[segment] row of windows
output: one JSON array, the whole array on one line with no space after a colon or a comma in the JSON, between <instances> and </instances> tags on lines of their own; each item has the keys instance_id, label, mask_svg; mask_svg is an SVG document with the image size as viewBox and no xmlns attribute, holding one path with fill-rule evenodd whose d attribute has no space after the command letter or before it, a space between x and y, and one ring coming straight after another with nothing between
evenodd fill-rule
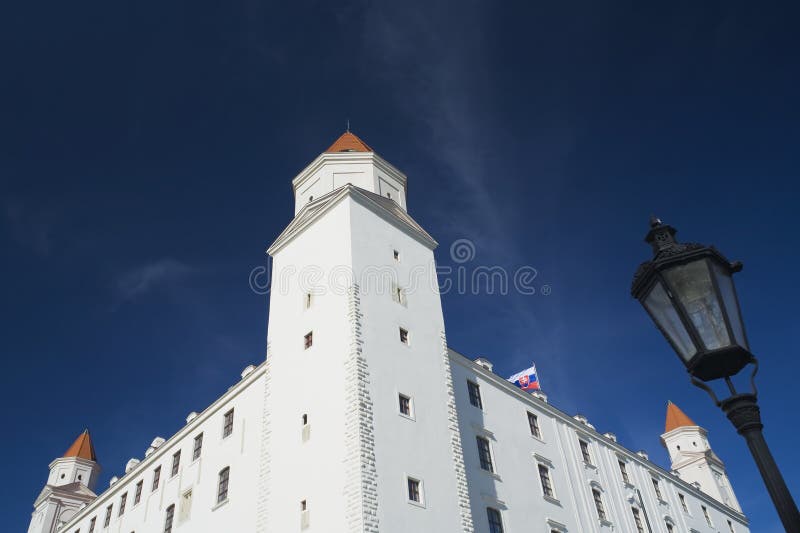
<instances>
[{"instance_id":1,"label":"row of windows","mask_svg":"<svg viewBox=\"0 0 800 533\"><path fill-rule=\"evenodd\" d=\"M399 338L400 342L406 345L410 345L410 338L409 331L403 327L399 327ZM303 341L304 349L310 349L313 345L313 331L310 331L304 335Z\"/></svg>"},{"instance_id":2,"label":"row of windows","mask_svg":"<svg viewBox=\"0 0 800 533\"><path fill-rule=\"evenodd\" d=\"M481 468L491 473L495 473L490 442L486 437L477 436L476 441L479 460ZM538 468L543 495L548 498L555 499L555 495L548 467L539 463ZM470 404L480 409L484 409L479 385L475 381L467 380L468 393ZM589 442L583 439L578 439L579 447L583 462L589 466L593 466ZM527 411L528 422L531 435L541 439L542 435L537 415ZM602 501L602 496L599 490L593 488L593 496L598 516L601 521L607 520ZM626 462L620 459L618 463L623 482L628 485L632 485ZM656 478L651 478L655 496L660 501L664 501L659 482ZM688 514L689 510L684 495L680 493L678 495L683 511ZM704 517L709 526L713 526L707 507L701 506ZM728 524L730 531L734 531L732 523L729 519ZM638 512L635 508L634 519L637 520ZM671 526L668 522L668 531L672 531Z\"/></svg>"},{"instance_id":3,"label":"row of windows","mask_svg":"<svg viewBox=\"0 0 800 533\"><path fill-rule=\"evenodd\" d=\"M223 422L222 437L225 438L231 435L233 431L234 409L231 409L223 415ZM201 455L203 439L203 433L201 433L194 438L194 443L192 456L192 460L197 460ZM172 456L171 471L171 477L175 476L179 473L181 454L181 450L177 450ZM161 464L153 469L151 488L151 492L155 491L159 488L161 476ZM135 506L140 503L143 489L144 480L140 480L135 484L133 504ZM127 502L128 492L124 492L120 497L117 516L120 517L124 514ZM109 526L113 512L113 504L109 504L106 508L103 524L104 529ZM96 525L96 516L90 520L89 533L94 533ZM225 494L227 494L227 472L225 475ZM228 471L227 467L223 472Z\"/></svg>"}]
</instances>

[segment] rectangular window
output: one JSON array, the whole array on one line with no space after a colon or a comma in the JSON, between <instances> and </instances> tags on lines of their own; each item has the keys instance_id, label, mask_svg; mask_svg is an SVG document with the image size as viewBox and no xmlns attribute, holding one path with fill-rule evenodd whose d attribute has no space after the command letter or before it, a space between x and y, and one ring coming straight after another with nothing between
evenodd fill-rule
<instances>
[{"instance_id":1,"label":"rectangular window","mask_svg":"<svg viewBox=\"0 0 800 533\"><path fill-rule=\"evenodd\" d=\"M631 509L637 531L637 533L645 533L644 526L641 517L640 511L636 507L632 507Z\"/></svg>"},{"instance_id":2,"label":"rectangular window","mask_svg":"<svg viewBox=\"0 0 800 533\"><path fill-rule=\"evenodd\" d=\"M399 262L400 258L400 254L398 250L393 250L393 257L395 261Z\"/></svg>"},{"instance_id":3,"label":"rectangular window","mask_svg":"<svg viewBox=\"0 0 800 533\"><path fill-rule=\"evenodd\" d=\"M674 532L674 528L672 524L669 522L665 522L667 533L672 533Z\"/></svg>"},{"instance_id":4,"label":"rectangular window","mask_svg":"<svg viewBox=\"0 0 800 533\"><path fill-rule=\"evenodd\" d=\"M104 520L104 527L106 528L109 526L112 513L112 505L110 505L106 507L106 512Z\"/></svg>"},{"instance_id":5,"label":"rectangular window","mask_svg":"<svg viewBox=\"0 0 800 533\"><path fill-rule=\"evenodd\" d=\"M310 517L306 499L300 502L301 518L301 529L307 529L310 525Z\"/></svg>"},{"instance_id":6,"label":"rectangular window","mask_svg":"<svg viewBox=\"0 0 800 533\"><path fill-rule=\"evenodd\" d=\"M135 491L134 500L133 504L136 505L141 501L141 497L143 486L143 480L140 480L136 485Z\"/></svg>"},{"instance_id":7,"label":"rectangular window","mask_svg":"<svg viewBox=\"0 0 800 533\"><path fill-rule=\"evenodd\" d=\"M310 308L312 304L312 293L309 292L305 294L304 301L304 305L306 309Z\"/></svg>"},{"instance_id":8,"label":"rectangular window","mask_svg":"<svg viewBox=\"0 0 800 533\"><path fill-rule=\"evenodd\" d=\"M477 436L476 439L479 455L480 464L481 468L489 472L494 472L494 470L491 453L490 445L489 441L485 437Z\"/></svg>"},{"instance_id":9,"label":"rectangular window","mask_svg":"<svg viewBox=\"0 0 800 533\"><path fill-rule=\"evenodd\" d=\"M313 344L313 330L312 332L308 332L304 337L304 349L309 349Z\"/></svg>"},{"instance_id":10,"label":"rectangular window","mask_svg":"<svg viewBox=\"0 0 800 533\"><path fill-rule=\"evenodd\" d=\"M409 343L409 334L407 330L401 327L400 329L399 327L399 335L400 341L404 344L408 345Z\"/></svg>"},{"instance_id":11,"label":"rectangular window","mask_svg":"<svg viewBox=\"0 0 800 533\"><path fill-rule=\"evenodd\" d=\"M414 502L421 503L420 481L411 477L407 478L408 500Z\"/></svg>"},{"instance_id":12,"label":"rectangular window","mask_svg":"<svg viewBox=\"0 0 800 533\"><path fill-rule=\"evenodd\" d=\"M118 516L122 516L124 514L127 498L127 492L121 496L120 501Z\"/></svg>"},{"instance_id":13,"label":"rectangular window","mask_svg":"<svg viewBox=\"0 0 800 533\"><path fill-rule=\"evenodd\" d=\"M234 415L234 411L235 410L231 409L224 415L223 438L225 438L232 434L233 428Z\"/></svg>"},{"instance_id":14,"label":"rectangular window","mask_svg":"<svg viewBox=\"0 0 800 533\"><path fill-rule=\"evenodd\" d=\"M678 495L682 508L685 513L689 512L685 497L683 494L679 493Z\"/></svg>"},{"instance_id":15,"label":"rectangular window","mask_svg":"<svg viewBox=\"0 0 800 533\"><path fill-rule=\"evenodd\" d=\"M605 512L601 492L597 489L592 489L593 497L596 509L598 516L601 521L607 521L606 513Z\"/></svg>"},{"instance_id":16,"label":"rectangular window","mask_svg":"<svg viewBox=\"0 0 800 533\"><path fill-rule=\"evenodd\" d=\"M399 410L401 414L410 417L411 415L411 398L402 394L399 394Z\"/></svg>"},{"instance_id":17,"label":"rectangular window","mask_svg":"<svg viewBox=\"0 0 800 533\"><path fill-rule=\"evenodd\" d=\"M730 533L735 533L734 527L732 521L730 520L728 520L727 523L729 527Z\"/></svg>"},{"instance_id":18,"label":"rectangular window","mask_svg":"<svg viewBox=\"0 0 800 533\"><path fill-rule=\"evenodd\" d=\"M479 385L476 383L468 380L467 382L468 386L470 404L482 410L482 402Z\"/></svg>"},{"instance_id":19,"label":"rectangular window","mask_svg":"<svg viewBox=\"0 0 800 533\"><path fill-rule=\"evenodd\" d=\"M402 288L398 286L393 284L393 292L392 297L395 302L405 305L406 303L405 294Z\"/></svg>"},{"instance_id":20,"label":"rectangular window","mask_svg":"<svg viewBox=\"0 0 800 533\"><path fill-rule=\"evenodd\" d=\"M579 440L579 443L583 461L587 464L591 465L592 463L591 457L589 449L589 446L587 442L583 440Z\"/></svg>"},{"instance_id":21,"label":"rectangular window","mask_svg":"<svg viewBox=\"0 0 800 533\"><path fill-rule=\"evenodd\" d=\"M195 437L194 442L193 457L193 461L198 459L200 457L202 448L203 438L203 433L201 433Z\"/></svg>"},{"instance_id":22,"label":"rectangular window","mask_svg":"<svg viewBox=\"0 0 800 533\"><path fill-rule=\"evenodd\" d=\"M218 488L217 503L220 503L228 499L229 475L229 466L220 471L218 478Z\"/></svg>"},{"instance_id":23,"label":"rectangular window","mask_svg":"<svg viewBox=\"0 0 800 533\"><path fill-rule=\"evenodd\" d=\"M160 478L161 466L159 466L154 469L153 475L152 488L151 490L154 491L159 487Z\"/></svg>"},{"instance_id":24,"label":"rectangular window","mask_svg":"<svg viewBox=\"0 0 800 533\"><path fill-rule=\"evenodd\" d=\"M712 526L712 522L711 521L710 516L706 507L705 506L701 506L702 511L704 515L704 517L706 521L709 526Z\"/></svg>"},{"instance_id":25,"label":"rectangular window","mask_svg":"<svg viewBox=\"0 0 800 533\"><path fill-rule=\"evenodd\" d=\"M623 482L626 484L631 485L629 475L627 471L627 466L625 462L619 459L618 463Z\"/></svg>"},{"instance_id":26,"label":"rectangular window","mask_svg":"<svg viewBox=\"0 0 800 533\"><path fill-rule=\"evenodd\" d=\"M658 480L654 478L651 478L653 483L654 491L656 496L659 501L663 501L662 494L660 490L660 488Z\"/></svg>"},{"instance_id":27,"label":"rectangular window","mask_svg":"<svg viewBox=\"0 0 800 533\"><path fill-rule=\"evenodd\" d=\"M538 418L535 414L528 412L527 414L531 435L538 438L541 438L541 433L539 425Z\"/></svg>"},{"instance_id":28,"label":"rectangular window","mask_svg":"<svg viewBox=\"0 0 800 533\"><path fill-rule=\"evenodd\" d=\"M503 525L501 517L499 510L495 509L496 508L487 507L487 517L489 525L489 529L490 533L504 533Z\"/></svg>"},{"instance_id":29,"label":"rectangular window","mask_svg":"<svg viewBox=\"0 0 800 533\"><path fill-rule=\"evenodd\" d=\"M96 517L93 517L90 521L89 529L89 533L94 533L96 524Z\"/></svg>"},{"instance_id":30,"label":"rectangular window","mask_svg":"<svg viewBox=\"0 0 800 533\"><path fill-rule=\"evenodd\" d=\"M173 454L172 466L171 471L171 477L173 477L177 475L179 470L180 462L181 451L179 450Z\"/></svg>"},{"instance_id":31,"label":"rectangular window","mask_svg":"<svg viewBox=\"0 0 800 533\"><path fill-rule=\"evenodd\" d=\"M302 414L301 419L302 425L303 427L308 425L308 415L309 414L306 413Z\"/></svg>"},{"instance_id":32,"label":"rectangular window","mask_svg":"<svg viewBox=\"0 0 800 533\"><path fill-rule=\"evenodd\" d=\"M168 507L166 511L165 523L164 528L164 533L171 533L173 524L174 517L175 505L173 504Z\"/></svg>"},{"instance_id":33,"label":"rectangular window","mask_svg":"<svg viewBox=\"0 0 800 533\"><path fill-rule=\"evenodd\" d=\"M546 466L539 464L538 468L541 484L544 496L552 498L554 497L554 492L552 486L551 479L549 474L549 470Z\"/></svg>"}]
</instances>

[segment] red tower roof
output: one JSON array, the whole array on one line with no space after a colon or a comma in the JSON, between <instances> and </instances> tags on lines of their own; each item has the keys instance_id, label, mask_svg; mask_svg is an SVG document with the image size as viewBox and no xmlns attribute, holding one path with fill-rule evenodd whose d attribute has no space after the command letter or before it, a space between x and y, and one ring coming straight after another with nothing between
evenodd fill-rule
<instances>
[{"instance_id":1,"label":"red tower roof","mask_svg":"<svg viewBox=\"0 0 800 533\"><path fill-rule=\"evenodd\" d=\"M693 426L697 426L697 424L692 420L676 405L670 401L668 402L665 427L665 434L680 427Z\"/></svg>"},{"instance_id":2,"label":"red tower roof","mask_svg":"<svg viewBox=\"0 0 800 533\"><path fill-rule=\"evenodd\" d=\"M343 134L325 151L326 153L343 152L373 152L372 148L371 148L358 137L349 131L348 131Z\"/></svg>"},{"instance_id":3,"label":"red tower roof","mask_svg":"<svg viewBox=\"0 0 800 533\"><path fill-rule=\"evenodd\" d=\"M67 450L62 457L77 457L88 460L96 461L96 454L87 428L82 434L78 436L71 446Z\"/></svg>"}]
</instances>

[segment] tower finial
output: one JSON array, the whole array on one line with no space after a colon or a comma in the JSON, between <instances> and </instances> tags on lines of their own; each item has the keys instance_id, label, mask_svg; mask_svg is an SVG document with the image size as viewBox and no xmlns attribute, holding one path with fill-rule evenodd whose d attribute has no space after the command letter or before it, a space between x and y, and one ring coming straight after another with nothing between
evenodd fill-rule
<instances>
[{"instance_id":1,"label":"tower finial","mask_svg":"<svg viewBox=\"0 0 800 533\"><path fill-rule=\"evenodd\" d=\"M350 122L349 118L347 118L346 123L346 132L350 133Z\"/></svg>"}]
</instances>

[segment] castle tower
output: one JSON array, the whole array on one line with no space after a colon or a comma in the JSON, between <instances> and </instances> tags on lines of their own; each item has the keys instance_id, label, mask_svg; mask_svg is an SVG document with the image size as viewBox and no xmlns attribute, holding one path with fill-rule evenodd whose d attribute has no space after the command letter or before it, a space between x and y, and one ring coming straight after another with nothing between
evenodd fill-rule
<instances>
[{"instance_id":1,"label":"castle tower","mask_svg":"<svg viewBox=\"0 0 800 533\"><path fill-rule=\"evenodd\" d=\"M85 430L73 443L61 457L56 459L49 465L50 471L46 485L34 503L34 509L28 533L51 533L56 531L60 525L71 519L80 507L94 499L96 495L93 491L100 470L89 432Z\"/></svg>"},{"instance_id":2,"label":"castle tower","mask_svg":"<svg viewBox=\"0 0 800 533\"><path fill-rule=\"evenodd\" d=\"M306 167L292 182L296 201L295 218L268 249L272 262L264 427L265 457L262 475L263 504L259 511L258 531L378 532L433 531L472 532L472 525L433 252L438 243L406 213L406 176L349 131Z\"/></svg>"},{"instance_id":3,"label":"castle tower","mask_svg":"<svg viewBox=\"0 0 800 533\"><path fill-rule=\"evenodd\" d=\"M692 483L698 483L701 490L726 505L741 512L740 506L727 476L724 464L712 450L707 437L707 431L695 423L675 404L668 402L665 427L665 432L661 436L662 444L667 448L671 461L671 468L685 481Z\"/></svg>"}]
</instances>

